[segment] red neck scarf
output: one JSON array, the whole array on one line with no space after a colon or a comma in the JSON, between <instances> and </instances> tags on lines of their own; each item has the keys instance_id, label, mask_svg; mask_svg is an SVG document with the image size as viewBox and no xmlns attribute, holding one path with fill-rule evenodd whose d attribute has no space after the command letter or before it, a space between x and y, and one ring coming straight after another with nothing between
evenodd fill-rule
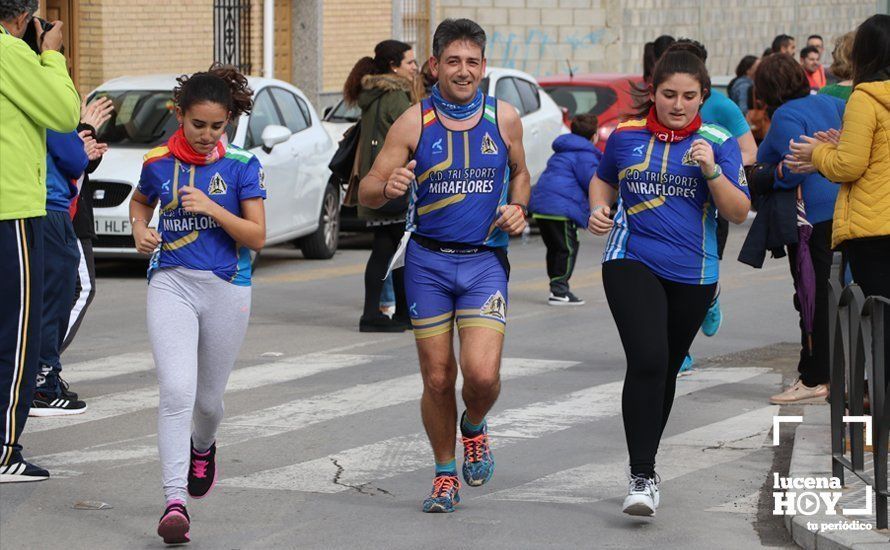
<instances>
[{"instance_id":1,"label":"red neck scarf","mask_svg":"<svg viewBox=\"0 0 890 550\"><path fill-rule=\"evenodd\" d=\"M693 134L700 128L702 123L700 114L697 114L693 120L688 125L681 129L674 130L667 127L660 123L657 118L655 107L652 106L646 118L646 127L655 137L659 141L672 143L681 141Z\"/></svg>"},{"instance_id":2,"label":"red neck scarf","mask_svg":"<svg viewBox=\"0 0 890 550\"><path fill-rule=\"evenodd\" d=\"M184 163L201 166L213 163L225 156L227 139L225 133L209 154L203 155L195 151L189 143L184 135L182 126L168 139L167 146L174 157Z\"/></svg>"}]
</instances>

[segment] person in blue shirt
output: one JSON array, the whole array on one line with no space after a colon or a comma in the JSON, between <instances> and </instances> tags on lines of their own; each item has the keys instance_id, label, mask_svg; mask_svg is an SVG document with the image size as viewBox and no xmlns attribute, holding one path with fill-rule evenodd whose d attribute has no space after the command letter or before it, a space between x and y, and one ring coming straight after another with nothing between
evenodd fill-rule
<instances>
[{"instance_id":1,"label":"person in blue shirt","mask_svg":"<svg viewBox=\"0 0 890 550\"><path fill-rule=\"evenodd\" d=\"M575 267L579 244L578 227L585 227L590 214L589 205L587 200L589 185L603 153L595 146L598 140L597 128L598 122L595 114L579 114L571 120L571 133L557 137L552 146L554 151L536 185L532 188L529 209L536 221L547 250L546 259L547 271L550 281L549 306L579 306L586 303L569 291L569 280Z\"/></svg>"},{"instance_id":2,"label":"person in blue shirt","mask_svg":"<svg viewBox=\"0 0 890 550\"><path fill-rule=\"evenodd\" d=\"M814 324L812 334L807 334L801 318L801 349L798 365L799 379L785 391L770 398L771 403L780 405L796 403L823 402L828 395L830 372L828 292L833 254L831 248L832 223L839 186L812 169L802 173L794 173L801 168L792 160L785 160L791 153L789 143L803 135L811 136L817 133L841 128L845 103L842 99L827 95L811 95L810 86L805 70L790 56L775 54L764 59L755 76L758 96L765 103L772 122L768 133L758 150L758 162L777 165L774 181L775 189L798 190L806 212L806 221L814 227L807 245L816 276ZM792 276L797 287L797 271L795 267L800 245L790 245L788 249Z\"/></svg>"},{"instance_id":3,"label":"person in blue shirt","mask_svg":"<svg viewBox=\"0 0 890 550\"><path fill-rule=\"evenodd\" d=\"M67 389L67 385L61 378L61 346L67 330L69 315L74 299L79 259L79 252L70 209L78 193L77 181L82 175L89 161L83 141L76 131L65 133L47 131L47 174L46 178L47 194L44 236L44 255L43 319L41 327L40 364L30 415L39 417L81 414L86 411L86 404L75 394Z\"/></svg>"},{"instance_id":4,"label":"person in blue shirt","mask_svg":"<svg viewBox=\"0 0 890 550\"><path fill-rule=\"evenodd\" d=\"M430 66L438 80L427 99L409 108L393 125L369 173L360 182L359 201L372 209L410 193L406 230L392 266L404 258L406 291L423 380L422 419L434 453L435 471L432 490L421 506L428 513L452 512L460 500L455 453L457 410L455 387L459 362L463 378L462 395L466 408L459 421L464 454L462 477L469 486L480 486L491 480L495 465L488 436L486 416L500 394L499 372L508 308L507 284L509 269L506 251L510 235L520 235L525 227L530 181L522 141L522 122L515 108L479 90L485 71L486 32L476 23L467 19L445 19L434 32ZM460 342L459 356L452 345L455 324Z\"/></svg>"},{"instance_id":5,"label":"person in blue shirt","mask_svg":"<svg viewBox=\"0 0 890 550\"><path fill-rule=\"evenodd\" d=\"M216 65L208 71L180 77L173 92L176 116L181 125L165 145L147 152L138 186L130 203L131 227L138 252L154 254L150 262L147 319L159 384L158 442L166 505L156 532L168 543L183 543L189 540L190 519L186 507L187 497L204 498L216 482L216 433L223 416L223 393L247 330L251 299L251 273L250 250L260 250L265 242L264 175L259 161L250 153L225 142L226 126L252 107L252 92L245 77L232 68ZM148 226L156 206L161 206L158 230Z\"/></svg>"},{"instance_id":6,"label":"person in blue shirt","mask_svg":"<svg viewBox=\"0 0 890 550\"><path fill-rule=\"evenodd\" d=\"M676 377L713 298L719 274L715 226L717 209L729 220L739 224L746 219L750 204L741 153L736 139L719 125L703 123L699 109L710 93L710 79L701 58L687 51L669 51L655 64L650 90L643 98L637 118L622 122L611 136L590 188L591 214L588 229L596 235L608 235L602 269L604 290L625 350L627 367L622 399L622 411L630 459L630 483L622 510L631 515L654 515L660 499L655 464L656 452L674 400Z\"/></svg>"}]
</instances>

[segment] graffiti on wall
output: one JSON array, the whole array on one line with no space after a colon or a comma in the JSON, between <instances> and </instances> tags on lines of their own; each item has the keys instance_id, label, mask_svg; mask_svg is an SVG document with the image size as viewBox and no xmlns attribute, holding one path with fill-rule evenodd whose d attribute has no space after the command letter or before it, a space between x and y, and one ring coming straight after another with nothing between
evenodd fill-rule
<instances>
[{"instance_id":1,"label":"graffiti on wall","mask_svg":"<svg viewBox=\"0 0 890 550\"><path fill-rule=\"evenodd\" d=\"M525 71L536 77L544 77L553 73L544 66L543 60L556 60L559 72L578 71L579 67L575 61L579 52L602 46L602 41L606 30L602 29L583 34L571 34L561 44L557 36L537 28L528 28L524 37L512 32L504 33L496 31L491 34L489 62L493 65Z\"/></svg>"}]
</instances>

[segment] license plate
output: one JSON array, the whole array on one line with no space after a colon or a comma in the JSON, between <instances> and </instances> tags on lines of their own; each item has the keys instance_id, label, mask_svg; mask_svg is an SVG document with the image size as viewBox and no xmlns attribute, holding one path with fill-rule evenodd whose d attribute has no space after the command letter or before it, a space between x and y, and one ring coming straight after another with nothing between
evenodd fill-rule
<instances>
[{"instance_id":1,"label":"license plate","mask_svg":"<svg viewBox=\"0 0 890 550\"><path fill-rule=\"evenodd\" d=\"M130 235L131 231L131 225L129 221L125 219L109 219L97 218L94 220L95 230L96 234L113 235Z\"/></svg>"}]
</instances>

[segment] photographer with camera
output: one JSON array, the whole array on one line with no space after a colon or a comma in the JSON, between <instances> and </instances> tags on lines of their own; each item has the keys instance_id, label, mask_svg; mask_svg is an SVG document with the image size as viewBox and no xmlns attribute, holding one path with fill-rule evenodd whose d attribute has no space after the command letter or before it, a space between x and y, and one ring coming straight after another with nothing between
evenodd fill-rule
<instances>
[{"instance_id":1,"label":"photographer with camera","mask_svg":"<svg viewBox=\"0 0 890 550\"><path fill-rule=\"evenodd\" d=\"M0 0L0 259L0 402L0 482L38 481L49 478L49 472L23 460L19 441L31 404L37 374L43 290L43 220L46 214L46 129L71 133L79 122L80 98L68 74L64 56L58 51L62 45L62 22L54 22L48 31L33 16L38 6L37 0ZM30 25L38 35L39 56L21 39Z\"/></svg>"}]
</instances>

